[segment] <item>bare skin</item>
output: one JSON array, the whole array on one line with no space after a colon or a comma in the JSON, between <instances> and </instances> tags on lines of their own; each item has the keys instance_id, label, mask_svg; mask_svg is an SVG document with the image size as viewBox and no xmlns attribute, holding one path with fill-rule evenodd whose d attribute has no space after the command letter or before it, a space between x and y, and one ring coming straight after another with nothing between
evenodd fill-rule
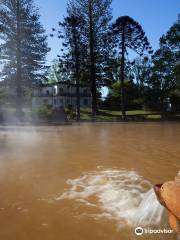
<instances>
[{"instance_id":1,"label":"bare skin","mask_svg":"<svg viewBox=\"0 0 180 240\"><path fill-rule=\"evenodd\" d=\"M178 237L180 237L180 190L179 179L180 177L179 176L173 181L167 182L163 184L158 184L154 186L154 190L156 194L157 198L161 205L163 205L168 211L169 223L171 228L177 233Z\"/></svg>"}]
</instances>

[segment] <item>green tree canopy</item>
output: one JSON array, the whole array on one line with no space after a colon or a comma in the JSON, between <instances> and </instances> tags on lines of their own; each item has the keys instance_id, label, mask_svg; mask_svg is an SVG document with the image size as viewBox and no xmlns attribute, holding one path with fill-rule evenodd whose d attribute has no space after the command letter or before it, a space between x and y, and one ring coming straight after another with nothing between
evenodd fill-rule
<instances>
[{"instance_id":1,"label":"green tree canopy","mask_svg":"<svg viewBox=\"0 0 180 240\"><path fill-rule=\"evenodd\" d=\"M120 73L121 85L121 107L123 119L127 118L126 117L126 113L125 92L124 83L125 75L125 56L128 51L128 49L132 49L140 55L144 55L142 54L146 51L148 53L152 53L152 51L147 38L140 24L129 16L123 16L118 18L112 26L112 33L115 37L115 48L119 50L118 51L121 57Z\"/></svg>"},{"instance_id":2,"label":"green tree canopy","mask_svg":"<svg viewBox=\"0 0 180 240\"><path fill-rule=\"evenodd\" d=\"M23 94L23 89L27 87L31 87L33 83L41 81L42 76L44 68L45 58L46 54L48 51L47 42L47 38L44 30L39 21L39 17L38 10L34 7L33 0L1 0L0 11L0 23L3 27L0 33L1 45L1 53L0 58L3 69L1 73L1 78L9 84L16 94L16 103L17 111L21 112L22 108Z\"/></svg>"},{"instance_id":3,"label":"green tree canopy","mask_svg":"<svg viewBox=\"0 0 180 240\"><path fill-rule=\"evenodd\" d=\"M126 104L127 109L130 110L135 109L140 107L140 105L138 102L139 92L138 88L134 82L129 80L125 80L124 84L124 88L126 92L125 98ZM118 82L114 82L109 89L109 93L106 100L106 104L112 109L118 110L121 105L121 92L118 90L121 88L121 84L120 81L116 81Z\"/></svg>"},{"instance_id":4,"label":"green tree canopy","mask_svg":"<svg viewBox=\"0 0 180 240\"><path fill-rule=\"evenodd\" d=\"M175 89L179 89L180 85L180 22L176 22L170 29L160 40L160 48L154 53L153 58L153 65L151 71L151 77L149 80L149 86L155 91L161 105L161 110L164 111L165 109L165 104L166 100Z\"/></svg>"},{"instance_id":5,"label":"green tree canopy","mask_svg":"<svg viewBox=\"0 0 180 240\"><path fill-rule=\"evenodd\" d=\"M84 23L83 31L82 29L81 33L81 37L83 41L83 48L85 45L86 53L84 59L86 63L85 68L85 74L87 79L91 85L92 99L92 112L95 116L97 109L98 88L108 80L107 67L109 58L112 52L109 36L108 34L109 30L109 24L112 18L111 13L111 0L68 0L68 14L78 16L83 19Z\"/></svg>"}]
</instances>

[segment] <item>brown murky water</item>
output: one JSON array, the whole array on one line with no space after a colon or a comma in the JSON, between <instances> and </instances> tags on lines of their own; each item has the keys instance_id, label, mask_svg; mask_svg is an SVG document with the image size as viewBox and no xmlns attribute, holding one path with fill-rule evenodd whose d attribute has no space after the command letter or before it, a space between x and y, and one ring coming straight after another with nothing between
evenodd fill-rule
<instances>
[{"instance_id":1,"label":"brown murky water","mask_svg":"<svg viewBox=\"0 0 180 240\"><path fill-rule=\"evenodd\" d=\"M151 184L160 183L174 178L180 168L180 125L176 123L153 124L132 124L83 124L79 126L64 126L60 127L4 129L0 129L0 239L5 240L89 240L105 240L158 239L176 239L174 234L143 235L139 237L134 234L134 226L128 221L128 215L124 221L121 217L122 211L126 215L133 212L131 204L137 198L131 197L144 191L143 188L149 190ZM169 228L166 217L166 213L163 213L162 220L153 228ZM146 185L135 193L132 189L137 187L138 183ZM118 204L123 202L124 209L127 201L127 208L125 212ZM122 193L121 185L124 189ZM132 194L128 195L130 190Z\"/></svg>"}]
</instances>

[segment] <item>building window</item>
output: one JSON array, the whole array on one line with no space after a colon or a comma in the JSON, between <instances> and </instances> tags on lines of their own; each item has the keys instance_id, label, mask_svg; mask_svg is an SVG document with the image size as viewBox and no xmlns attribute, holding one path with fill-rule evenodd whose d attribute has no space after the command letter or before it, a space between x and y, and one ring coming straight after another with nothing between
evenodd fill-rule
<instances>
[{"instance_id":1,"label":"building window","mask_svg":"<svg viewBox=\"0 0 180 240\"><path fill-rule=\"evenodd\" d=\"M54 100L54 105L56 105L57 104L57 100L55 98Z\"/></svg>"},{"instance_id":2,"label":"building window","mask_svg":"<svg viewBox=\"0 0 180 240\"><path fill-rule=\"evenodd\" d=\"M88 104L88 99L84 99L84 105L87 106Z\"/></svg>"},{"instance_id":3,"label":"building window","mask_svg":"<svg viewBox=\"0 0 180 240\"><path fill-rule=\"evenodd\" d=\"M48 89L46 92L47 97L48 96L50 95L50 91Z\"/></svg>"},{"instance_id":4,"label":"building window","mask_svg":"<svg viewBox=\"0 0 180 240\"><path fill-rule=\"evenodd\" d=\"M60 87L59 91L61 95L63 92L64 92L62 87L61 89Z\"/></svg>"},{"instance_id":5,"label":"building window","mask_svg":"<svg viewBox=\"0 0 180 240\"><path fill-rule=\"evenodd\" d=\"M86 95L88 94L88 90L86 89L82 92Z\"/></svg>"}]
</instances>

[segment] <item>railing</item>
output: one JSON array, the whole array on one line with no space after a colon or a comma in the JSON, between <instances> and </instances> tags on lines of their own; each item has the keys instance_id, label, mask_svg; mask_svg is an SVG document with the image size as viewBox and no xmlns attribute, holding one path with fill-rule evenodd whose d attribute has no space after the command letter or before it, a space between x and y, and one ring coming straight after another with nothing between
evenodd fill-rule
<instances>
[{"instance_id":1,"label":"railing","mask_svg":"<svg viewBox=\"0 0 180 240\"><path fill-rule=\"evenodd\" d=\"M33 97L61 97L59 96L66 97L75 97L78 95L75 93L65 93L51 94L43 94L37 93L39 94L32 94ZM91 97L91 94L89 93L84 94L86 93L80 93L80 97L87 97L85 98Z\"/></svg>"},{"instance_id":2,"label":"railing","mask_svg":"<svg viewBox=\"0 0 180 240\"><path fill-rule=\"evenodd\" d=\"M35 94L33 92L32 96L35 97L53 97L55 95L51 94L39 94L41 93Z\"/></svg>"},{"instance_id":3,"label":"railing","mask_svg":"<svg viewBox=\"0 0 180 240\"><path fill-rule=\"evenodd\" d=\"M78 95L75 93L60 93L55 96L71 97L75 97ZM79 97L91 97L91 94L89 93L90 94L86 93L87 94L83 93L78 94L81 96Z\"/></svg>"}]
</instances>

